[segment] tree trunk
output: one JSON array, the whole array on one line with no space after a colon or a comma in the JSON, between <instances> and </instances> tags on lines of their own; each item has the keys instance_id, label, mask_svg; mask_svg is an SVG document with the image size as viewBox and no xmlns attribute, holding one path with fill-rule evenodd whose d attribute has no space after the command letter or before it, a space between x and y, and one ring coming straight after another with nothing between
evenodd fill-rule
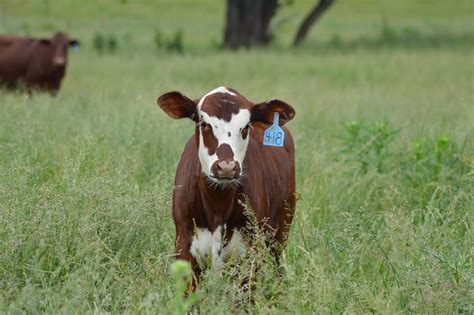
<instances>
[{"instance_id":1,"label":"tree trunk","mask_svg":"<svg viewBox=\"0 0 474 315\"><path fill-rule=\"evenodd\" d=\"M237 49L241 47L263 46L269 43L271 39L271 32L269 27L271 19L275 15L278 5L278 0L227 0L227 4L226 25L224 37L224 47L230 49Z\"/></svg>"},{"instance_id":2,"label":"tree trunk","mask_svg":"<svg viewBox=\"0 0 474 315\"><path fill-rule=\"evenodd\" d=\"M300 26L293 43L294 46L299 46L306 37L309 31L312 26L323 14L334 2L336 0L320 0L318 4L313 8L309 14L304 20Z\"/></svg>"}]
</instances>

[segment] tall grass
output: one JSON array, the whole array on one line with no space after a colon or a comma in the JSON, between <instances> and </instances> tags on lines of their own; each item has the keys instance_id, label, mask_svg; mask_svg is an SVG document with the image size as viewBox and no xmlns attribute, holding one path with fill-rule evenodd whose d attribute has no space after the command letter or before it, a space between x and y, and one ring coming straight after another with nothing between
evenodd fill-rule
<instances>
[{"instance_id":1,"label":"tall grass","mask_svg":"<svg viewBox=\"0 0 474 315\"><path fill-rule=\"evenodd\" d=\"M216 314L234 312L269 313L472 313L472 231L474 144L474 118L471 45L397 49L360 49L317 54L311 44L296 51L286 49L222 52L214 50L196 51L180 54L156 54L153 40L154 30L148 18L123 30L93 16L87 21L78 8L78 19L70 27L89 40L78 53L70 53L68 73L57 98L39 94L27 99L25 94L0 91L0 313L90 313L94 312L169 313L176 311L176 294L172 273L174 230L170 215L174 170L185 142L193 132L193 122L169 120L156 106L157 95L175 89L196 98L218 85L230 85L255 102L277 97L295 106L297 118L288 124L296 143L298 205L288 244L277 269L263 248L250 248L244 261L230 265L221 273L208 271L197 291L193 312ZM97 54L90 45L99 23L107 26L100 31L123 38L119 30L130 33L135 42L143 42L148 49L126 50L121 43L116 54ZM446 26L452 21L441 5L430 9L427 19ZM33 15L39 1L26 8L22 19L32 26L51 20ZM198 39L206 45L212 40L184 24L185 39ZM195 17L191 8L181 14L203 20L203 29L220 21ZM321 28L338 32L342 26L329 18ZM470 28L460 11L453 30ZM351 17L345 4L333 12L334 17ZM352 21L366 34L372 22L360 22L356 15ZM121 12L121 2L114 2L106 12ZM241 284L245 279L253 279L251 290L243 290ZM217 5L207 4L209 10L219 13ZM7 27L15 28L17 21L9 21ZM64 10L56 3L49 10ZM405 22L396 9L393 16ZM15 3L10 12L19 10Z\"/></svg>"}]
</instances>

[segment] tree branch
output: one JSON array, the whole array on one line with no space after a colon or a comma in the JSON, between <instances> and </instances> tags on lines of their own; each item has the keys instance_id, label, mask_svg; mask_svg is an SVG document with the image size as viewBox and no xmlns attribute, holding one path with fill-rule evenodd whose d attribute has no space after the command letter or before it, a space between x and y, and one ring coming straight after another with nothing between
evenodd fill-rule
<instances>
[{"instance_id":1,"label":"tree branch","mask_svg":"<svg viewBox=\"0 0 474 315\"><path fill-rule=\"evenodd\" d=\"M336 0L320 0L318 4L310 11L309 15L305 18L300 26L296 35L294 39L293 46L297 46L303 42L312 26L323 14L334 2Z\"/></svg>"}]
</instances>

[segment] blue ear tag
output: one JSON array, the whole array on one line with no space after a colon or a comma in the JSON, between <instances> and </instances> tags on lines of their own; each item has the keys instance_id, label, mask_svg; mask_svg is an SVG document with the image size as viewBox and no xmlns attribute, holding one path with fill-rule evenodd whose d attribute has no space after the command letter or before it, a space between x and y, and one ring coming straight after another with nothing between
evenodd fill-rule
<instances>
[{"instance_id":1,"label":"blue ear tag","mask_svg":"<svg viewBox=\"0 0 474 315\"><path fill-rule=\"evenodd\" d=\"M265 130L264 135L263 144L268 146L283 147L285 134L283 130L280 128L279 123L279 114L275 111L273 125L267 129Z\"/></svg>"},{"instance_id":2,"label":"blue ear tag","mask_svg":"<svg viewBox=\"0 0 474 315\"><path fill-rule=\"evenodd\" d=\"M79 51L79 45L75 44L77 45L72 45L71 48L72 51L75 52Z\"/></svg>"}]
</instances>

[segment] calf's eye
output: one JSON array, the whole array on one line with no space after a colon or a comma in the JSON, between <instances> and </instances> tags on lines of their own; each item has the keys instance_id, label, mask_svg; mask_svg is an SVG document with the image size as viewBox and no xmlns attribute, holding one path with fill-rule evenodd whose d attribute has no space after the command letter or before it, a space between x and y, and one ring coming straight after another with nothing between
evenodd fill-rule
<instances>
[{"instance_id":1,"label":"calf's eye","mask_svg":"<svg viewBox=\"0 0 474 315\"><path fill-rule=\"evenodd\" d=\"M204 122L200 122L199 125L202 130L207 130L211 129L212 131L212 127L211 125Z\"/></svg>"},{"instance_id":2,"label":"calf's eye","mask_svg":"<svg viewBox=\"0 0 474 315\"><path fill-rule=\"evenodd\" d=\"M243 128L241 130L242 138L245 140L247 137L250 126L250 124L248 124Z\"/></svg>"}]
</instances>

